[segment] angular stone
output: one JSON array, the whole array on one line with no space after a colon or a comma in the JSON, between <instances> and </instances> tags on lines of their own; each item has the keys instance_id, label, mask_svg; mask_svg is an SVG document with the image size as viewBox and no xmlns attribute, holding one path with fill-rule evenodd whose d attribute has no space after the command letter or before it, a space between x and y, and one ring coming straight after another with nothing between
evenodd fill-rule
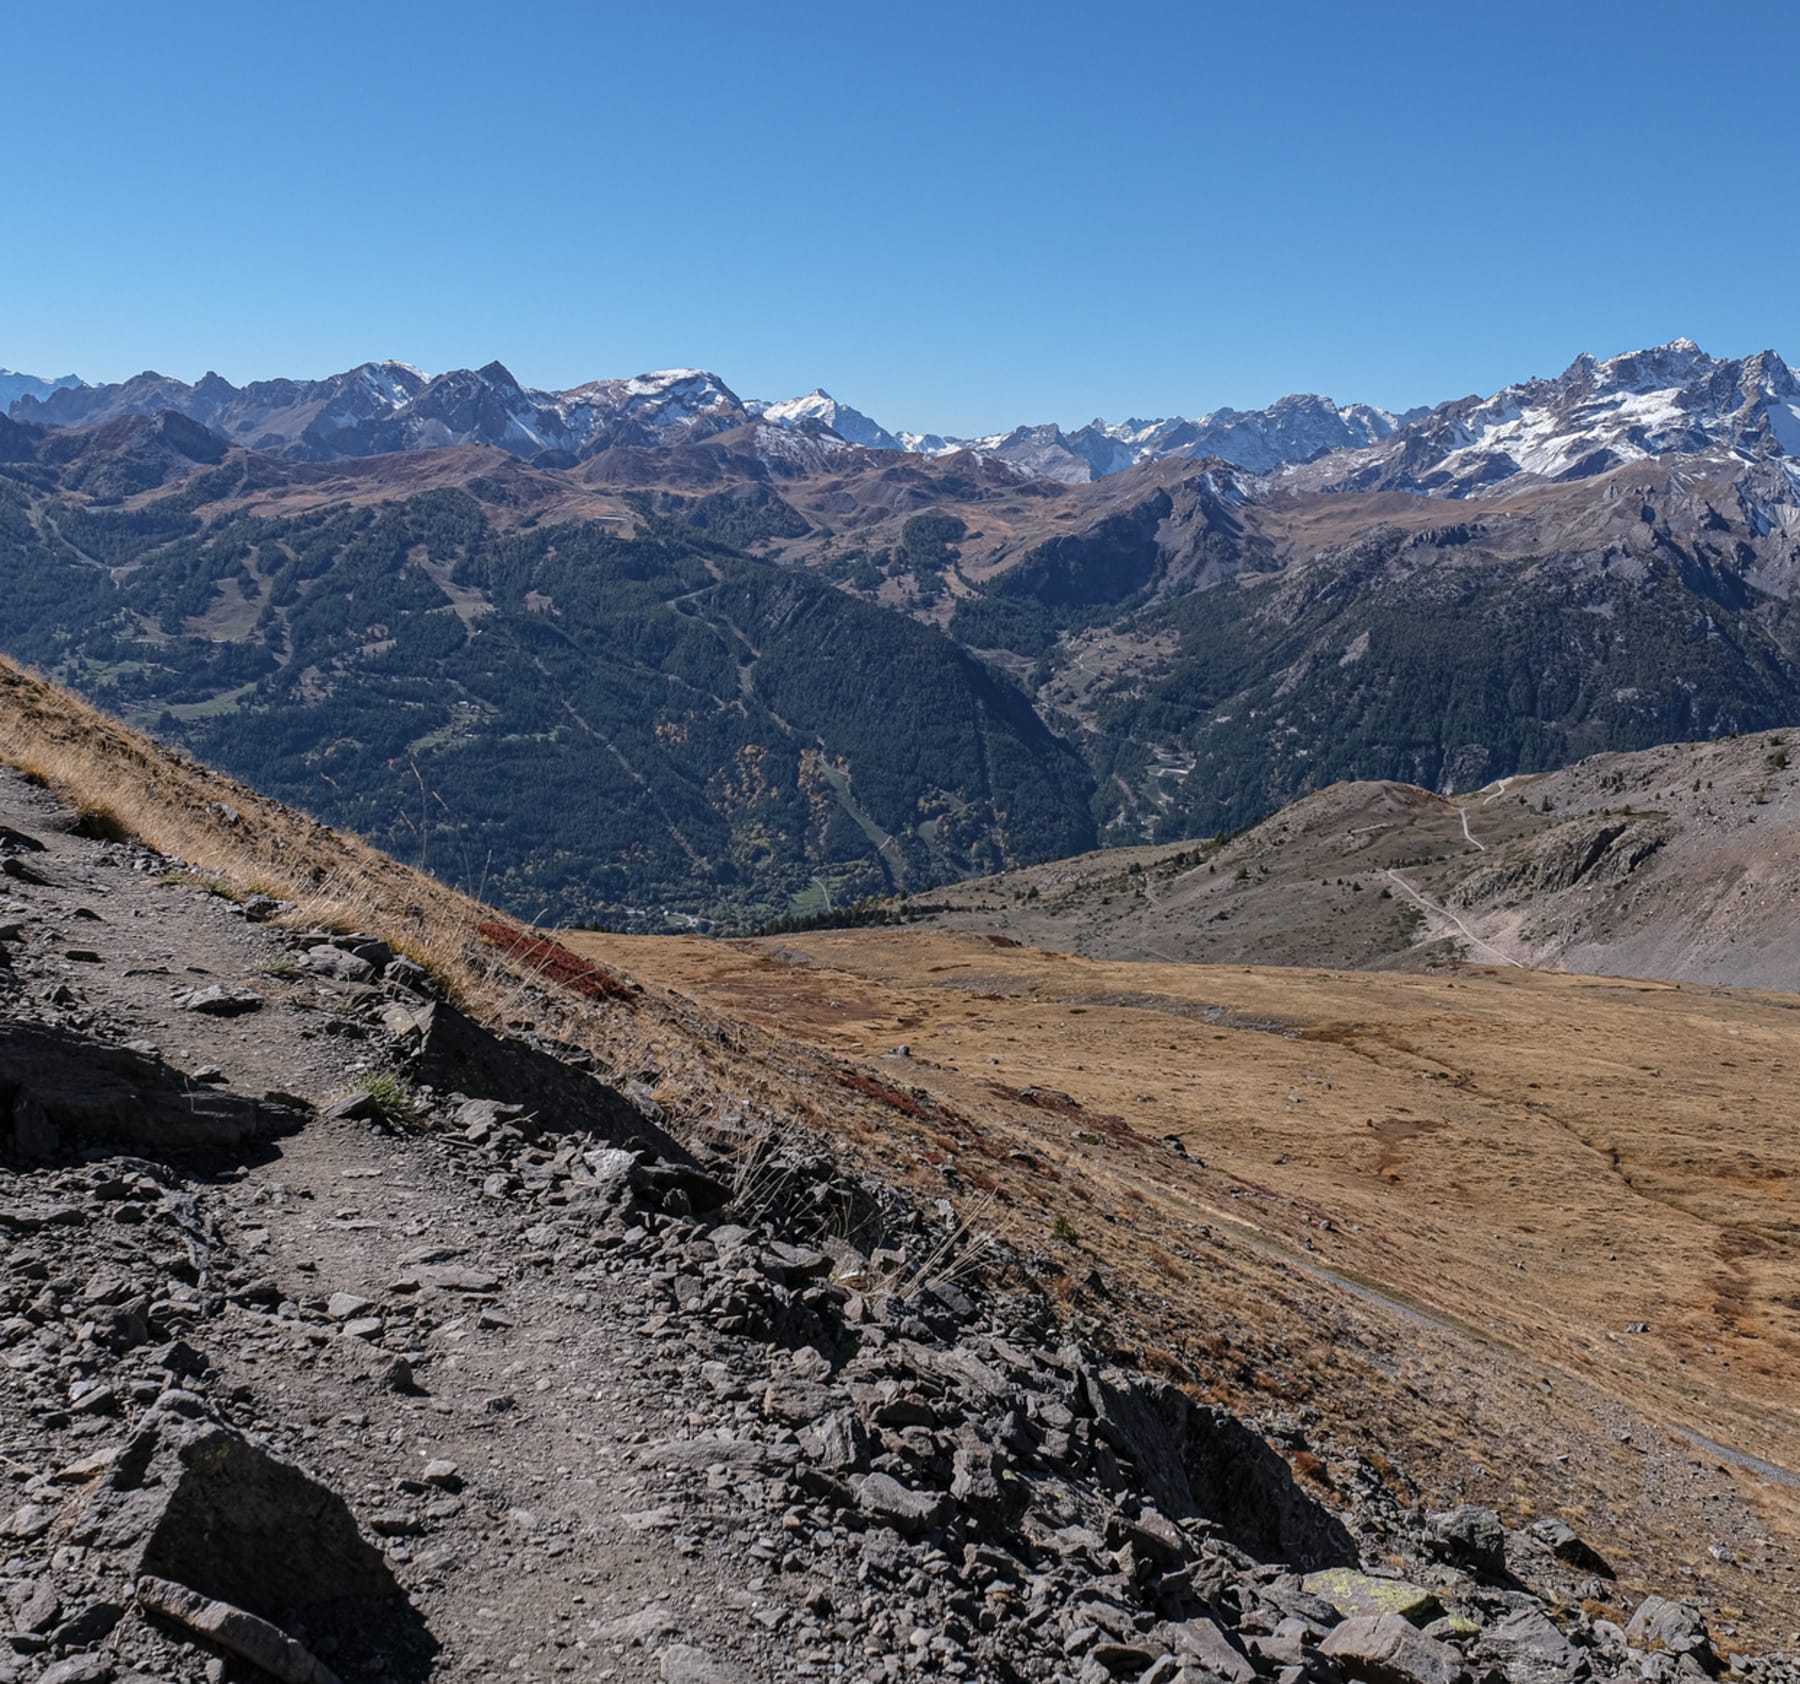
<instances>
[{"instance_id":1,"label":"angular stone","mask_svg":"<svg viewBox=\"0 0 1800 1684\"><path fill-rule=\"evenodd\" d=\"M180 1010L221 1017L233 1017L259 1011L265 1005L262 997L251 990L215 984L188 991L176 1001Z\"/></svg>"},{"instance_id":2,"label":"angular stone","mask_svg":"<svg viewBox=\"0 0 1800 1684\"><path fill-rule=\"evenodd\" d=\"M225 1427L174 1418L164 1400L116 1460L72 1528L71 1542L130 1553L128 1569L135 1577L169 1581L206 1603L218 1602L280 1629L299 1623L334 1632L346 1663L361 1668L376 1651L417 1653L429 1646L429 1637L379 1551L366 1542L342 1499L291 1463L278 1459Z\"/></svg>"},{"instance_id":3,"label":"angular stone","mask_svg":"<svg viewBox=\"0 0 1800 1684\"><path fill-rule=\"evenodd\" d=\"M314 974L349 983L361 983L369 981L374 975L375 967L366 960L330 946L315 946L307 952L303 960L305 967Z\"/></svg>"},{"instance_id":4,"label":"angular stone","mask_svg":"<svg viewBox=\"0 0 1800 1684\"><path fill-rule=\"evenodd\" d=\"M860 1419L851 1410L837 1409L819 1417L802 1436L802 1445L820 1467L835 1471L861 1471L867 1468L869 1460L868 1435Z\"/></svg>"},{"instance_id":5,"label":"angular stone","mask_svg":"<svg viewBox=\"0 0 1800 1684\"><path fill-rule=\"evenodd\" d=\"M948 1517L949 1505L941 1494L916 1491L885 1474L873 1473L862 1477L856 1484L858 1505L866 1515L908 1535L926 1532L941 1524Z\"/></svg>"},{"instance_id":6,"label":"angular stone","mask_svg":"<svg viewBox=\"0 0 1800 1684\"><path fill-rule=\"evenodd\" d=\"M435 1002L414 1014L419 1026L419 1044L412 1075L415 1082L441 1093L454 1093L524 1107L547 1134L580 1133L597 1145L642 1146L673 1164L694 1161L675 1141L619 1092L597 1078L519 1040L494 1033L443 1002Z\"/></svg>"},{"instance_id":7,"label":"angular stone","mask_svg":"<svg viewBox=\"0 0 1800 1684\"><path fill-rule=\"evenodd\" d=\"M751 1471L792 1467L801 1460L801 1446L793 1444L775 1444L745 1439L730 1440L702 1437L690 1439L654 1440L632 1448L631 1457L638 1465L671 1468L706 1468L719 1463L729 1468Z\"/></svg>"},{"instance_id":8,"label":"angular stone","mask_svg":"<svg viewBox=\"0 0 1800 1684\"><path fill-rule=\"evenodd\" d=\"M1496 1622L1481 1635L1475 1658L1498 1669L1511 1684L1559 1684L1578 1675L1586 1657L1541 1610L1521 1608Z\"/></svg>"},{"instance_id":9,"label":"angular stone","mask_svg":"<svg viewBox=\"0 0 1800 1684\"><path fill-rule=\"evenodd\" d=\"M20 1506L13 1512L6 1526L6 1533L11 1538L29 1541L41 1537L49 1530L54 1518L54 1511L45 1506L28 1503Z\"/></svg>"},{"instance_id":10,"label":"angular stone","mask_svg":"<svg viewBox=\"0 0 1800 1684\"><path fill-rule=\"evenodd\" d=\"M1335 1660L1347 1676L1373 1684L1461 1684L1471 1676L1462 1655L1452 1647L1425 1636L1400 1614L1390 1613L1350 1617L1325 1637L1319 1652Z\"/></svg>"},{"instance_id":11,"label":"angular stone","mask_svg":"<svg viewBox=\"0 0 1800 1684\"><path fill-rule=\"evenodd\" d=\"M1676 1655L1688 1655L1707 1672L1717 1672L1719 1664L1703 1614L1695 1605L1651 1595L1640 1604L1626 1627L1625 1638L1630 1648L1649 1653L1665 1652Z\"/></svg>"},{"instance_id":12,"label":"angular stone","mask_svg":"<svg viewBox=\"0 0 1800 1684\"><path fill-rule=\"evenodd\" d=\"M57 1482L67 1484L84 1484L104 1474L119 1454L119 1447L113 1446L99 1449L59 1469L54 1476Z\"/></svg>"},{"instance_id":13,"label":"angular stone","mask_svg":"<svg viewBox=\"0 0 1800 1684\"><path fill-rule=\"evenodd\" d=\"M1170 1643L1177 1655L1230 1684L1250 1684L1256 1675L1254 1666L1238 1645L1211 1619L1200 1617L1160 1628L1158 1635Z\"/></svg>"},{"instance_id":14,"label":"angular stone","mask_svg":"<svg viewBox=\"0 0 1800 1684\"><path fill-rule=\"evenodd\" d=\"M816 1383L794 1379L777 1379L769 1382L764 1391L762 1406L764 1416L794 1426L804 1426L821 1418L830 1408L835 1396L828 1387Z\"/></svg>"},{"instance_id":15,"label":"angular stone","mask_svg":"<svg viewBox=\"0 0 1800 1684\"><path fill-rule=\"evenodd\" d=\"M750 1684L749 1675L733 1662L719 1658L702 1649L689 1645L672 1645L662 1651L659 1658L659 1667L663 1684Z\"/></svg>"},{"instance_id":16,"label":"angular stone","mask_svg":"<svg viewBox=\"0 0 1800 1684\"><path fill-rule=\"evenodd\" d=\"M1565 1522L1554 1517L1547 1517L1534 1523L1531 1529L1532 1534L1549 1548L1554 1556L1579 1570L1609 1579L1616 1577L1614 1570L1602 1555L1584 1540Z\"/></svg>"},{"instance_id":17,"label":"angular stone","mask_svg":"<svg viewBox=\"0 0 1800 1684\"><path fill-rule=\"evenodd\" d=\"M493 1292L501 1285L499 1277L487 1270L452 1263L419 1265L396 1278L393 1284L393 1291L410 1291L422 1288L457 1291L477 1294Z\"/></svg>"},{"instance_id":18,"label":"angular stone","mask_svg":"<svg viewBox=\"0 0 1800 1684\"><path fill-rule=\"evenodd\" d=\"M39 1676L38 1684L108 1684L115 1676L116 1668L111 1659L103 1654L84 1653L67 1657L54 1663Z\"/></svg>"},{"instance_id":19,"label":"angular stone","mask_svg":"<svg viewBox=\"0 0 1800 1684\"><path fill-rule=\"evenodd\" d=\"M1482 1573L1497 1575L1506 1572L1504 1524L1493 1510L1474 1505L1463 1505L1453 1510L1428 1515L1428 1526L1435 1545L1444 1558Z\"/></svg>"},{"instance_id":20,"label":"angular stone","mask_svg":"<svg viewBox=\"0 0 1800 1684\"><path fill-rule=\"evenodd\" d=\"M764 1248L784 1272L792 1279L811 1279L829 1275L833 1260L821 1250L773 1241Z\"/></svg>"},{"instance_id":21,"label":"angular stone","mask_svg":"<svg viewBox=\"0 0 1800 1684\"><path fill-rule=\"evenodd\" d=\"M1108 1522L1107 1543L1115 1548L1130 1544L1141 1557L1155 1561L1166 1568L1178 1565L1191 1554L1191 1545L1179 1529L1152 1507L1146 1506L1135 1519L1119 1514Z\"/></svg>"},{"instance_id":22,"label":"angular stone","mask_svg":"<svg viewBox=\"0 0 1800 1684\"><path fill-rule=\"evenodd\" d=\"M55 1625L61 1611L60 1598L52 1585L46 1580L38 1580L31 1586L25 1599L14 1615L14 1629L27 1633L36 1634L45 1632Z\"/></svg>"},{"instance_id":23,"label":"angular stone","mask_svg":"<svg viewBox=\"0 0 1800 1684\"><path fill-rule=\"evenodd\" d=\"M1225 1409L1201 1407L1174 1385L1132 1377L1117 1369L1081 1366L1078 1372L1078 1397L1103 1442L1131 1462L1149 1499L1161 1513L1177 1521L1196 1515L1212 1520L1230 1543L1260 1561L1283 1561L1297 1570L1355 1561L1355 1544L1335 1514L1300 1489L1285 1461L1261 1438Z\"/></svg>"},{"instance_id":24,"label":"angular stone","mask_svg":"<svg viewBox=\"0 0 1800 1684\"><path fill-rule=\"evenodd\" d=\"M244 1659L283 1684L336 1684L335 1677L300 1643L269 1622L222 1601L207 1598L179 1584L149 1575L137 1580L136 1601L146 1614L169 1621Z\"/></svg>"},{"instance_id":25,"label":"angular stone","mask_svg":"<svg viewBox=\"0 0 1800 1684\"><path fill-rule=\"evenodd\" d=\"M1408 1581L1377 1577L1344 1567L1335 1567L1308 1574L1302 1582L1303 1591L1327 1601L1344 1619L1398 1615L1414 1625L1424 1624L1444 1612L1434 1591Z\"/></svg>"},{"instance_id":26,"label":"angular stone","mask_svg":"<svg viewBox=\"0 0 1800 1684\"><path fill-rule=\"evenodd\" d=\"M67 1649L81 1648L102 1642L114 1629L126 1610L118 1603L101 1600L87 1604L55 1630L54 1639L58 1646Z\"/></svg>"}]
</instances>

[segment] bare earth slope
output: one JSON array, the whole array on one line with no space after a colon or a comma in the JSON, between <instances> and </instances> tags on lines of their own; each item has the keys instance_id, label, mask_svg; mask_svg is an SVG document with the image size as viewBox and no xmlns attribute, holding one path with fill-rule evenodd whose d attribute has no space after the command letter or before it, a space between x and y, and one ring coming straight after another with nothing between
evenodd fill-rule
<instances>
[{"instance_id":1,"label":"bare earth slope","mask_svg":"<svg viewBox=\"0 0 1800 1684\"><path fill-rule=\"evenodd\" d=\"M1400 783L1341 784L1306 798L1226 843L1108 851L932 891L908 905L937 927L1001 934L1030 944L1103 957L1380 967L1429 965L1453 957L1598 974L1646 976L1800 991L1800 731L1591 757L1555 773L1506 780L1452 799Z\"/></svg>"}]
</instances>

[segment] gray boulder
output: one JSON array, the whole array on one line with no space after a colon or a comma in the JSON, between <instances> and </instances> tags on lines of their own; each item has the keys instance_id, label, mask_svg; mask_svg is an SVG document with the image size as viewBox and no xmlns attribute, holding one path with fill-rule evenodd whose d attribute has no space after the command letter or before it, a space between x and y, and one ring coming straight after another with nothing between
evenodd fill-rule
<instances>
[{"instance_id":1,"label":"gray boulder","mask_svg":"<svg viewBox=\"0 0 1800 1684\"><path fill-rule=\"evenodd\" d=\"M1462 1505L1452 1510L1429 1514L1427 1523L1434 1548L1443 1558L1480 1574L1498 1576L1506 1573L1505 1528L1496 1511L1475 1505Z\"/></svg>"},{"instance_id":2,"label":"gray boulder","mask_svg":"<svg viewBox=\"0 0 1800 1684\"><path fill-rule=\"evenodd\" d=\"M1547 1517L1534 1523L1530 1531L1538 1541L1547 1547L1556 1558L1581 1571L1609 1579L1616 1576L1609 1562L1566 1523L1554 1517Z\"/></svg>"},{"instance_id":3,"label":"gray boulder","mask_svg":"<svg viewBox=\"0 0 1800 1684\"><path fill-rule=\"evenodd\" d=\"M1346 1676L1373 1684L1465 1684L1471 1674L1462 1655L1449 1645L1424 1635L1400 1614L1386 1613L1352 1618L1335 1628L1320 1645L1320 1652L1336 1661Z\"/></svg>"},{"instance_id":4,"label":"gray boulder","mask_svg":"<svg viewBox=\"0 0 1800 1684\"><path fill-rule=\"evenodd\" d=\"M415 1658L430 1654L430 1639L380 1553L364 1539L343 1499L297 1467L269 1454L228 1428L154 1412L110 1467L74 1525L71 1541L124 1552L133 1578L169 1582L207 1603L218 1603L286 1633L302 1625L332 1631L351 1670L397 1654Z\"/></svg>"},{"instance_id":5,"label":"gray boulder","mask_svg":"<svg viewBox=\"0 0 1800 1684\"><path fill-rule=\"evenodd\" d=\"M1591 1672L1588 1657L1539 1609L1521 1609L1502 1618L1484 1632L1474 1653L1477 1660L1499 1670L1511 1684L1561 1684L1565 1681L1585 1678Z\"/></svg>"},{"instance_id":6,"label":"gray boulder","mask_svg":"<svg viewBox=\"0 0 1800 1684\"><path fill-rule=\"evenodd\" d=\"M885 1523L903 1534L917 1534L931 1530L948 1518L949 1506L942 1494L917 1491L884 1474L872 1473L861 1478L856 1485L858 1505L869 1518Z\"/></svg>"},{"instance_id":7,"label":"gray boulder","mask_svg":"<svg viewBox=\"0 0 1800 1684\"><path fill-rule=\"evenodd\" d=\"M191 1078L154 1056L53 1026L8 1022L0 1025L0 1156L32 1162L99 1145L128 1145L143 1151L234 1148L289 1132L304 1123L304 1113L292 1106L197 1086Z\"/></svg>"},{"instance_id":8,"label":"gray boulder","mask_svg":"<svg viewBox=\"0 0 1800 1684\"><path fill-rule=\"evenodd\" d=\"M1626 1627L1625 1638L1629 1648L1649 1654L1665 1653L1675 1656L1688 1655L1709 1674L1720 1670L1719 1658L1713 1646L1703 1613L1695 1605L1651 1595L1640 1604Z\"/></svg>"}]
</instances>

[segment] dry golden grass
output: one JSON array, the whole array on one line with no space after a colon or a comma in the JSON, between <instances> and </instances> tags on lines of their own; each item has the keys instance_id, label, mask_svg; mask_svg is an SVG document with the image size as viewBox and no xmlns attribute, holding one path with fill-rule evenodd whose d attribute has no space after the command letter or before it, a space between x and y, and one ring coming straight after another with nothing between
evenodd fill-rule
<instances>
[{"instance_id":1,"label":"dry golden grass","mask_svg":"<svg viewBox=\"0 0 1800 1684\"><path fill-rule=\"evenodd\" d=\"M1800 1144L1790 1086L1800 1063L1800 1000L1741 991L1465 967L1444 976L1099 962L938 932L873 930L739 942L570 935L579 949L839 1060L836 1088L882 1104L879 1123L845 1113L828 1121L895 1172L942 1193L982 1186L1062 1269L1052 1294L1147 1367L1178 1363L1215 1396L1308 1406L1364 1428L1427 1491L1483 1497L1515 1516L1560 1510L1588 1528L1640 1584L1731 1577L1691 1542L1716 1524L1702 1489L1716 1474L1682 1428L1794 1471L1800 1463ZM1800 1491L1735 1471L1739 1494L1794 1563ZM1739 1583L1721 1600L1755 1600Z\"/></svg>"},{"instance_id":2,"label":"dry golden grass","mask_svg":"<svg viewBox=\"0 0 1800 1684\"><path fill-rule=\"evenodd\" d=\"M294 904L283 920L299 926L371 932L426 968L460 1006L491 1021L553 1018L559 1029L578 1027L581 1002L541 982L547 959L538 942L496 912L375 850L141 735L14 663L0 657L0 760L36 778L84 815L98 832L132 836L218 880L220 888L237 895L260 892Z\"/></svg>"}]
</instances>

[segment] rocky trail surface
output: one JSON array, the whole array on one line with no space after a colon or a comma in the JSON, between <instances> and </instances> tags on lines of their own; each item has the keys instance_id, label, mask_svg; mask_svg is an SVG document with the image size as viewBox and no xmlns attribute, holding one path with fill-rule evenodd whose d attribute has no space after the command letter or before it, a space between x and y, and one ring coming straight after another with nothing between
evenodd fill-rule
<instances>
[{"instance_id":1,"label":"rocky trail surface","mask_svg":"<svg viewBox=\"0 0 1800 1684\"><path fill-rule=\"evenodd\" d=\"M1797 1675L1782 1658L1718 1655L1698 1608L1656 1597L1609 1618L1607 1562L1561 1521L1515 1532L1475 1506L1430 1516L1401 1506L1371 1466L1328 1508L1249 1424L1166 1383L1121 1371L1073 1340L997 1249L793 1132L757 1129L736 1114L672 1118L639 1082L608 1085L582 1056L532 1033L526 997L510 1034L484 1028L436 996L430 976L365 933L293 927L273 901L238 895L132 842L96 837L40 790L0 782L0 1480L0 1682L126 1684L133 1680L660 1679L672 1684L911 1677L1384 1684Z\"/></svg>"}]
</instances>

